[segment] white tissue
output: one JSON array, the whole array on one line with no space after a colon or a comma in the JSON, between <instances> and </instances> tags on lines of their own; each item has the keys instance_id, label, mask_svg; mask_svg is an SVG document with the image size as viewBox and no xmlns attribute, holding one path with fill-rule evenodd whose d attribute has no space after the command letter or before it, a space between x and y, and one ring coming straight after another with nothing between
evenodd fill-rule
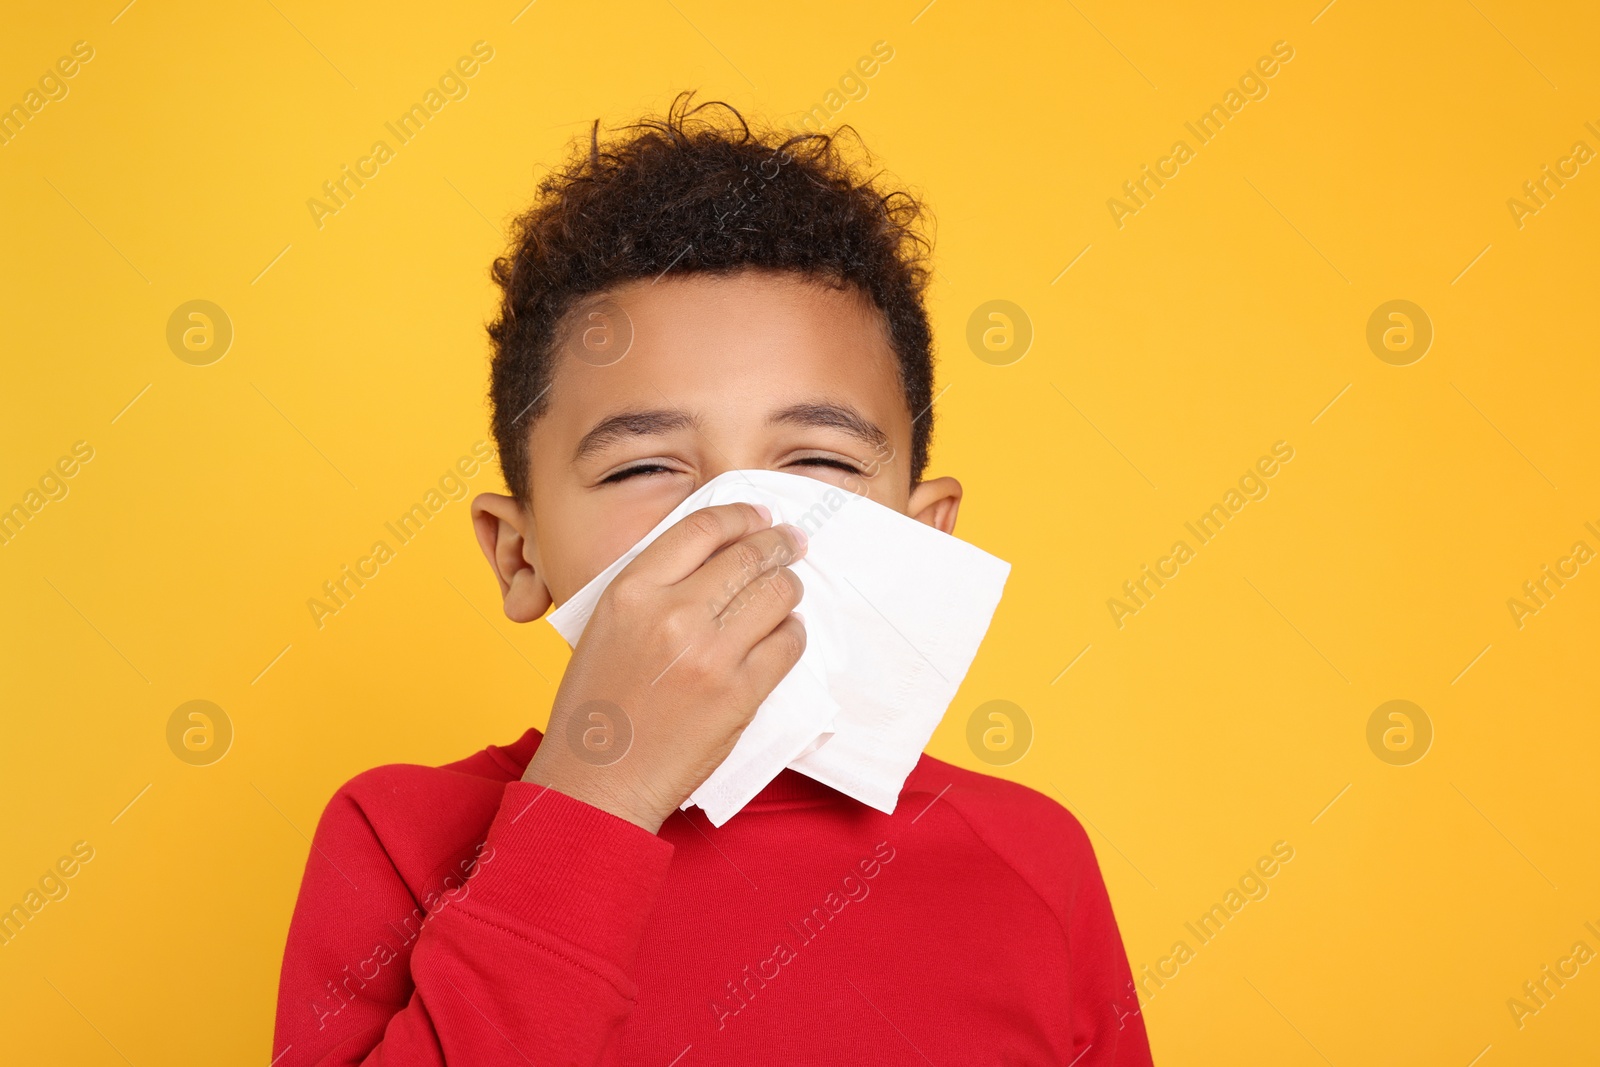
<instances>
[{"instance_id":1,"label":"white tissue","mask_svg":"<svg viewBox=\"0 0 1600 1067\"><path fill-rule=\"evenodd\" d=\"M809 537L806 555L791 566L805 588L798 609L805 617L808 645L797 663L765 700L725 760L681 806L700 805L714 825L721 826L788 766L885 813L893 813L901 788L968 671L998 602L1011 565L977 548L871 500L817 479L766 470L735 470L716 477L688 497L641 540L547 617L552 626L574 647L606 586L640 551L687 514L711 505L741 502L765 504L775 521L800 526Z\"/></svg>"}]
</instances>

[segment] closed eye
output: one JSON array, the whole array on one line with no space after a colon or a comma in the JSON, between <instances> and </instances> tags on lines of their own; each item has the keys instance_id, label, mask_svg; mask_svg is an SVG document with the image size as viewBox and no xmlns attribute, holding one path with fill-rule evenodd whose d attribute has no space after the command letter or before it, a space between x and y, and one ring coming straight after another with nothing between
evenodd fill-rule
<instances>
[{"instance_id":1,"label":"closed eye","mask_svg":"<svg viewBox=\"0 0 1600 1067\"><path fill-rule=\"evenodd\" d=\"M858 474L862 472L855 466L845 461L823 457L807 457L795 461L794 465L809 465L836 468L852 474Z\"/></svg>"},{"instance_id":2,"label":"closed eye","mask_svg":"<svg viewBox=\"0 0 1600 1067\"><path fill-rule=\"evenodd\" d=\"M636 466L617 471L601 480L600 484L616 483L638 475L648 475L660 473L672 473L672 468L658 464L641 464Z\"/></svg>"},{"instance_id":3,"label":"closed eye","mask_svg":"<svg viewBox=\"0 0 1600 1067\"><path fill-rule=\"evenodd\" d=\"M664 465L648 463L622 469L601 480L600 484L614 484L639 476L649 476L664 473L675 473L673 469ZM791 467L800 465L832 468L858 475L862 472L854 465L842 460L823 457L806 457L792 462Z\"/></svg>"}]
</instances>

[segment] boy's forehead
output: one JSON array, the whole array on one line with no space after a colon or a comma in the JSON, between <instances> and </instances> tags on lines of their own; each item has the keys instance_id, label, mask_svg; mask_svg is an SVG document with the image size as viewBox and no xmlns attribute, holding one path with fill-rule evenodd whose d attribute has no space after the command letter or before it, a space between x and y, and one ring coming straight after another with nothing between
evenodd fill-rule
<instances>
[{"instance_id":1,"label":"boy's forehead","mask_svg":"<svg viewBox=\"0 0 1600 1067\"><path fill-rule=\"evenodd\" d=\"M881 347L883 356L893 359L883 318L867 296L855 286L836 287L794 272L749 269L727 274L701 272L680 274L666 273L654 279L633 281L598 294L598 300L620 310L627 321L618 323L619 329L632 329L634 342L660 351L717 340L736 349L744 345L770 345L784 341L828 348L841 347L853 351ZM581 312L570 320L568 326L582 327Z\"/></svg>"},{"instance_id":2,"label":"boy's forehead","mask_svg":"<svg viewBox=\"0 0 1600 1067\"><path fill-rule=\"evenodd\" d=\"M746 271L731 275L689 274L628 283L585 301L566 323L555 353L549 404L538 425L562 437L585 434L597 418L640 405L677 408L700 417L761 419L802 399L827 398L854 407L896 439L909 435L910 418L883 316L860 290L833 288L791 273Z\"/></svg>"}]
</instances>

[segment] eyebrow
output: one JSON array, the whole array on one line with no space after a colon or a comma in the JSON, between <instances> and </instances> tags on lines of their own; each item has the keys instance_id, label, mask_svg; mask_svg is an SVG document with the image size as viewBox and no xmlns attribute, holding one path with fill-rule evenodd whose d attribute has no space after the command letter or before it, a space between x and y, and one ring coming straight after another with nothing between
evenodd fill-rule
<instances>
[{"instance_id":1,"label":"eyebrow","mask_svg":"<svg viewBox=\"0 0 1600 1067\"><path fill-rule=\"evenodd\" d=\"M696 427L696 420L686 413L678 410L655 409L624 412L603 419L588 431L580 440L574 452L573 461L578 462L613 443L630 437L661 435L683 429Z\"/></svg>"},{"instance_id":2,"label":"eyebrow","mask_svg":"<svg viewBox=\"0 0 1600 1067\"><path fill-rule=\"evenodd\" d=\"M876 448L886 445L889 439L883 430L852 407L829 402L810 402L791 406L773 414L768 420L769 424L787 424L838 429Z\"/></svg>"}]
</instances>

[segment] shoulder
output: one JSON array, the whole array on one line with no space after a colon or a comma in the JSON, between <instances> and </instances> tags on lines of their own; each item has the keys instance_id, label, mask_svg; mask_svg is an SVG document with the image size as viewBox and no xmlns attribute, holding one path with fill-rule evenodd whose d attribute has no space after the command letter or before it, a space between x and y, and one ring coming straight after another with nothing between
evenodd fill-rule
<instances>
[{"instance_id":1,"label":"shoulder","mask_svg":"<svg viewBox=\"0 0 1600 1067\"><path fill-rule=\"evenodd\" d=\"M527 755L517 759L519 749L531 738L533 748L537 747L538 731L532 730L512 746L491 745L464 758L436 766L405 763L386 764L363 771L345 782L335 793L334 802L344 798L360 805L383 809L424 810L443 796L462 793L497 791L510 781L516 780L527 763Z\"/></svg>"},{"instance_id":2,"label":"shoulder","mask_svg":"<svg viewBox=\"0 0 1600 1067\"><path fill-rule=\"evenodd\" d=\"M934 798L951 805L972 823L975 831L995 839L1019 839L1025 846L1046 843L1088 850L1089 840L1079 820L1056 797L1018 782L960 767L924 754L907 780L902 796L909 808L921 810L912 794L922 795L924 805Z\"/></svg>"},{"instance_id":3,"label":"shoulder","mask_svg":"<svg viewBox=\"0 0 1600 1067\"><path fill-rule=\"evenodd\" d=\"M465 758L436 766L400 763L383 765L361 772L341 785L326 805L317 828L317 845L339 851L381 851L407 881L425 879L442 865L450 866L458 855L470 854L482 840L497 811L506 785L519 777L539 739L538 731L531 730L511 746L490 746Z\"/></svg>"},{"instance_id":4,"label":"shoulder","mask_svg":"<svg viewBox=\"0 0 1600 1067\"><path fill-rule=\"evenodd\" d=\"M956 766L924 754L908 779L900 800L912 817L945 804L979 841L1037 892L1063 919L1084 884L1099 885L1101 878L1095 852L1081 822L1055 797L1017 782Z\"/></svg>"}]
</instances>

